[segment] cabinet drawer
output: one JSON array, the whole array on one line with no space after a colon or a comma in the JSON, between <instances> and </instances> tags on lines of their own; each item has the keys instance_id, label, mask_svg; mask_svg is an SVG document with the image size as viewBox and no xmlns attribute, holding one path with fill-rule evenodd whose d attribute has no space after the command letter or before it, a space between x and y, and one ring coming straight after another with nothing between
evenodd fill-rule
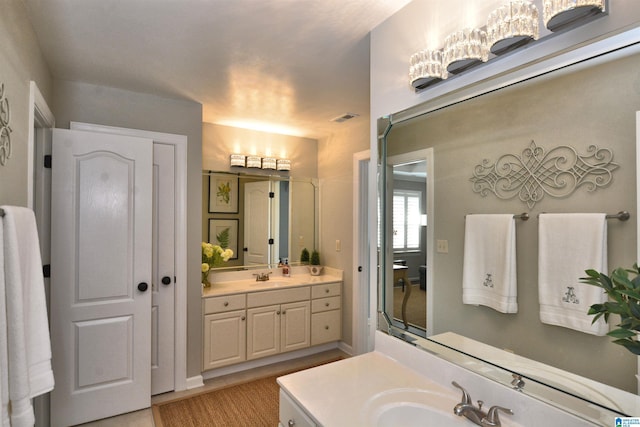
<instances>
[{"instance_id":1,"label":"cabinet drawer","mask_svg":"<svg viewBox=\"0 0 640 427\"><path fill-rule=\"evenodd\" d=\"M311 346L339 340L341 337L341 310L334 310L320 313L312 314L311 327Z\"/></svg>"},{"instance_id":2,"label":"cabinet drawer","mask_svg":"<svg viewBox=\"0 0 640 427\"><path fill-rule=\"evenodd\" d=\"M341 283L326 283L328 284L317 285L313 286L312 291L312 298L320 298L333 296L337 296L341 294Z\"/></svg>"},{"instance_id":3,"label":"cabinet drawer","mask_svg":"<svg viewBox=\"0 0 640 427\"><path fill-rule=\"evenodd\" d=\"M326 311L340 309L341 307L341 298L339 295L334 297L322 298L312 300L312 313L316 313Z\"/></svg>"},{"instance_id":4,"label":"cabinet drawer","mask_svg":"<svg viewBox=\"0 0 640 427\"><path fill-rule=\"evenodd\" d=\"M247 294L247 303L248 307L258 307L262 306L307 300L310 298L310 289L307 285L303 287L298 287L287 289L282 289L259 292L255 292Z\"/></svg>"},{"instance_id":5,"label":"cabinet drawer","mask_svg":"<svg viewBox=\"0 0 640 427\"><path fill-rule=\"evenodd\" d=\"M242 309L246 308L246 299L245 294L237 294L235 295L231 295L216 297L210 297L205 299L204 306L204 314L223 312L235 310Z\"/></svg>"}]
</instances>

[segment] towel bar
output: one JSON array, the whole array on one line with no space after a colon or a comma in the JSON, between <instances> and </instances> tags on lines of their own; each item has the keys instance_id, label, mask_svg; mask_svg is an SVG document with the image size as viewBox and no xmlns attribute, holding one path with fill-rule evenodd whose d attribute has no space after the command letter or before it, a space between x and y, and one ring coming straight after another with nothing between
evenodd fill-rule
<instances>
[{"instance_id":1,"label":"towel bar","mask_svg":"<svg viewBox=\"0 0 640 427\"><path fill-rule=\"evenodd\" d=\"M1 207L0 209L0 217L4 217L5 212L4 211Z\"/></svg>"},{"instance_id":2,"label":"towel bar","mask_svg":"<svg viewBox=\"0 0 640 427\"><path fill-rule=\"evenodd\" d=\"M607 214L606 217L608 219L617 219L621 221L627 221L630 217L630 216L629 212L625 211L621 211L616 214Z\"/></svg>"}]
</instances>

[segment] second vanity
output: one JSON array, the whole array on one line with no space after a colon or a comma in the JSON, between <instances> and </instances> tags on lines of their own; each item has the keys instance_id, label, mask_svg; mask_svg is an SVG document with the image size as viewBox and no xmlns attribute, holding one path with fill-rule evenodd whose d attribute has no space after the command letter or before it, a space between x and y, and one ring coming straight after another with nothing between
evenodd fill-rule
<instances>
[{"instance_id":1,"label":"second vanity","mask_svg":"<svg viewBox=\"0 0 640 427\"><path fill-rule=\"evenodd\" d=\"M253 275L267 273L249 271L218 273L213 277L214 286L203 289L204 340L203 369L204 371L337 341L341 338L342 271L325 267L325 274L318 276L309 275L306 267L293 267L291 277L283 277L278 269L271 269L269 280L257 281Z\"/></svg>"}]
</instances>

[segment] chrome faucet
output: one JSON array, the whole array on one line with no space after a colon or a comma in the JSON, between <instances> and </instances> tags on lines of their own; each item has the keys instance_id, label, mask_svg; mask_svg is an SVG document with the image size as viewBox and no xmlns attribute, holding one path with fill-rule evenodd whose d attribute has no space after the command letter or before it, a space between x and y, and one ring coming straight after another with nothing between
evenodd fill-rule
<instances>
[{"instance_id":1,"label":"chrome faucet","mask_svg":"<svg viewBox=\"0 0 640 427\"><path fill-rule=\"evenodd\" d=\"M256 276L256 281L268 281L269 279L269 275L273 273L271 272L267 272L263 273L255 273L252 275Z\"/></svg>"},{"instance_id":2,"label":"chrome faucet","mask_svg":"<svg viewBox=\"0 0 640 427\"><path fill-rule=\"evenodd\" d=\"M457 383L454 380L451 384L462 391L462 401L456 405L453 410L456 415L465 417L477 425L495 427L500 427L499 412L501 411L513 415L513 411L504 407L496 406L491 407L488 412L484 412L482 408L484 401L478 400L478 406L475 407L468 392Z\"/></svg>"}]
</instances>

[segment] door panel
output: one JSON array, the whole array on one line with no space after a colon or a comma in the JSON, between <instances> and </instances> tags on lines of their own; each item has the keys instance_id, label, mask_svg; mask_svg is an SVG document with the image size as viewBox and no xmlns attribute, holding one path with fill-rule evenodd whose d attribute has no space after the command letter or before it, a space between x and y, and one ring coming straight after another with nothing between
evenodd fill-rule
<instances>
[{"instance_id":1,"label":"door panel","mask_svg":"<svg viewBox=\"0 0 640 427\"><path fill-rule=\"evenodd\" d=\"M268 243L269 237L270 209L270 201L269 196L270 186L270 182L268 181L262 181L246 183L244 187L245 192L244 201L244 238L245 264L267 264L270 259L270 247Z\"/></svg>"},{"instance_id":2,"label":"door panel","mask_svg":"<svg viewBox=\"0 0 640 427\"><path fill-rule=\"evenodd\" d=\"M175 273L175 150L173 145L153 143L153 263L152 282L152 327L151 394L153 395L170 391L174 389L175 379L174 365L175 351L174 347L175 287L174 279Z\"/></svg>"},{"instance_id":3,"label":"door panel","mask_svg":"<svg viewBox=\"0 0 640 427\"><path fill-rule=\"evenodd\" d=\"M51 395L51 423L55 426L73 425L150 406L151 295L141 283L151 283L152 241L151 215L152 183L152 141L147 139L56 129L53 135L51 288L51 318L53 366L57 384Z\"/></svg>"}]
</instances>

